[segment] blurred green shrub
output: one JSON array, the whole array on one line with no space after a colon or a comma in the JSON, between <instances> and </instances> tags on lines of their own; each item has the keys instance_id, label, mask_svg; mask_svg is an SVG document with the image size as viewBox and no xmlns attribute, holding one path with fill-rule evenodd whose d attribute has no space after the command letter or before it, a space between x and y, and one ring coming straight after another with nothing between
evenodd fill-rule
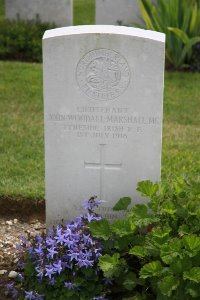
<instances>
[{"instance_id":1,"label":"blurred green shrub","mask_svg":"<svg viewBox=\"0 0 200 300\"><path fill-rule=\"evenodd\" d=\"M42 62L42 37L45 31L46 30L54 28L55 26L54 24L42 23L38 20L32 21L26 21L18 20L14 21L6 20L0 20L0 59L5 60L17 60L35 62Z\"/></svg>"},{"instance_id":2,"label":"blurred green shrub","mask_svg":"<svg viewBox=\"0 0 200 300\"><path fill-rule=\"evenodd\" d=\"M157 0L157 4L153 4L151 0L140 0L140 7L143 19L147 29L162 32L166 34L166 57L168 66L172 66L177 69L185 67L191 65L192 61L193 51L197 43L200 42L200 0Z\"/></svg>"}]
</instances>

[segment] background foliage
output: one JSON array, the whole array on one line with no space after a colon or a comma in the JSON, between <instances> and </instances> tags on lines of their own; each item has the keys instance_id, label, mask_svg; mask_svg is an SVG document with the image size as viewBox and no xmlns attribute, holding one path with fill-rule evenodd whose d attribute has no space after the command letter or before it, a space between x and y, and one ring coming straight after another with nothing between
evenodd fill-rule
<instances>
[{"instance_id":1,"label":"background foliage","mask_svg":"<svg viewBox=\"0 0 200 300\"><path fill-rule=\"evenodd\" d=\"M42 39L43 35L46 30L51 29L55 27L55 25L46 23L42 23L38 20L39 21L18 21L0 20L0 59L15 60L38 62L42 62Z\"/></svg>"},{"instance_id":2,"label":"background foliage","mask_svg":"<svg viewBox=\"0 0 200 300\"><path fill-rule=\"evenodd\" d=\"M5 11L4 2L0 0L0 60L15 60L35 62L42 62L42 37L45 31L56 27L56 24L46 23L41 23L39 19L34 21L21 21L23 20L13 21L5 20L4 15ZM73 19L74 17L74 25L91 24L95 23L95 0L74 0L73 2L74 8L73 13L74 11Z\"/></svg>"},{"instance_id":3,"label":"background foliage","mask_svg":"<svg viewBox=\"0 0 200 300\"><path fill-rule=\"evenodd\" d=\"M153 3L152 0L140 0L140 7L145 24L147 29L162 32L166 34L166 56L168 64L169 64L178 69L187 65L190 65L194 62L192 57L195 46L200 40L200 0L157 0L156 4Z\"/></svg>"},{"instance_id":4,"label":"background foliage","mask_svg":"<svg viewBox=\"0 0 200 300\"><path fill-rule=\"evenodd\" d=\"M200 0L157 0L158 8L154 7L151 0L140 0L140 5L147 28L153 30L164 32L167 34L167 41L166 54L168 61L168 67L183 68L187 65L190 65L191 70L200 70L200 44L196 44L200 39L198 38L200 30ZM4 0L0 0L0 59L5 59L41 62L42 61L41 38L46 29L50 29L56 26L52 24L45 24L43 25L38 22L19 22L19 25L15 22L9 22L4 20ZM74 25L95 24L95 0L73 0L74 9L73 12Z\"/></svg>"}]
</instances>

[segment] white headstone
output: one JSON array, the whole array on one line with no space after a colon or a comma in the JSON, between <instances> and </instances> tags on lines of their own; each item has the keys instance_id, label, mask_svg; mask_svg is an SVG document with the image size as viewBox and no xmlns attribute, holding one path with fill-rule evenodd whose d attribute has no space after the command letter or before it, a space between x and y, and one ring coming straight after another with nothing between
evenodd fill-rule
<instances>
[{"instance_id":1,"label":"white headstone","mask_svg":"<svg viewBox=\"0 0 200 300\"><path fill-rule=\"evenodd\" d=\"M5 0L6 18L10 19L33 20L39 18L43 22L54 23L59 26L65 26L72 25L73 20L72 13L72 0L58 0L60 1L54 0Z\"/></svg>"},{"instance_id":2,"label":"white headstone","mask_svg":"<svg viewBox=\"0 0 200 300\"><path fill-rule=\"evenodd\" d=\"M122 25L130 25L137 22L139 23L140 19L139 0L96 0L96 24L101 24Z\"/></svg>"},{"instance_id":3,"label":"white headstone","mask_svg":"<svg viewBox=\"0 0 200 300\"><path fill-rule=\"evenodd\" d=\"M119 198L130 195L135 203L141 200L135 189L138 181L149 179L155 181L160 179L162 127L163 87L165 36L161 33L121 26L97 26L77 26L46 31L43 40L44 83L45 119L45 141L47 224L52 224L58 222L62 219L69 220L78 215L81 209L82 200L95 195L106 201L101 210L102 214L110 219L117 217L112 212L112 208Z\"/></svg>"}]
</instances>

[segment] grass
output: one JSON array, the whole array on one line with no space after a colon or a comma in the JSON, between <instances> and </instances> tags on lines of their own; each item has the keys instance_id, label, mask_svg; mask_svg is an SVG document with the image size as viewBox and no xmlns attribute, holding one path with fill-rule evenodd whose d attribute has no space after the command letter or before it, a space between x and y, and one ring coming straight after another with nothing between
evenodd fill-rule
<instances>
[{"instance_id":1,"label":"grass","mask_svg":"<svg viewBox=\"0 0 200 300\"><path fill-rule=\"evenodd\" d=\"M10 196L34 198L44 198L44 172L43 149L43 112L42 89L42 66L38 64L16 63L6 62L0 62L0 76L1 80L0 85L0 170L0 196Z\"/></svg>"},{"instance_id":2,"label":"grass","mask_svg":"<svg viewBox=\"0 0 200 300\"><path fill-rule=\"evenodd\" d=\"M0 0L0 20L4 18L5 12L5 1L4 0Z\"/></svg>"},{"instance_id":3,"label":"grass","mask_svg":"<svg viewBox=\"0 0 200 300\"><path fill-rule=\"evenodd\" d=\"M164 116L163 145L163 157L162 166L163 164L162 173L163 177L170 177L174 175L193 177L200 181L200 162L199 158L200 144L200 91L199 86L200 74L196 74L175 72L167 72L165 78Z\"/></svg>"},{"instance_id":4,"label":"grass","mask_svg":"<svg viewBox=\"0 0 200 300\"><path fill-rule=\"evenodd\" d=\"M74 7L73 12L73 19L74 25L82 25L86 24L90 25L91 24L95 24L95 0L74 0L73 3Z\"/></svg>"},{"instance_id":5,"label":"grass","mask_svg":"<svg viewBox=\"0 0 200 300\"><path fill-rule=\"evenodd\" d=\"M0 85L0 164L0 197L6 197L40 199L44 199L44 185L43 118L42 81L42 68L41 64L0 62L0 76L1 80ZM200 105L199 107L200 93L199 84L200 78L200 74L183 73L173 72L166 72L165 84L164 117L163 148L162 177L170 177L176 175L182 175L194 178L199 176L200 170L199 152L200 148Z\"/></svg>"}]
</instances>

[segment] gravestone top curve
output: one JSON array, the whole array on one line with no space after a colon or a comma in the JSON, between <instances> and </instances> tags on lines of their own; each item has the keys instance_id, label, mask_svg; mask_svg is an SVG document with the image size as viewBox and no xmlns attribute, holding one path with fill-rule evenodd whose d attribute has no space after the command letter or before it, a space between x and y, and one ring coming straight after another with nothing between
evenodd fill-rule
<instances>
[{"instance_id":1,"label":"gravestone top curve","mask_svg":"<svg viewBox=\"0 0 200 300\"><path fill-rule=\"evenodd\" d=\"M45 39L62 36L66 35L87 34L93 34L97 33L102 34L111 34L115 35L115 34L127 36L128 35L141 38L162 42L164 43L165 41L165 34L163 33L131 27L122 26L108 25L82 25L78 26L74 26L64 27L48 30L44 33L43 39Z\"/></svg>"}]
</instances>

